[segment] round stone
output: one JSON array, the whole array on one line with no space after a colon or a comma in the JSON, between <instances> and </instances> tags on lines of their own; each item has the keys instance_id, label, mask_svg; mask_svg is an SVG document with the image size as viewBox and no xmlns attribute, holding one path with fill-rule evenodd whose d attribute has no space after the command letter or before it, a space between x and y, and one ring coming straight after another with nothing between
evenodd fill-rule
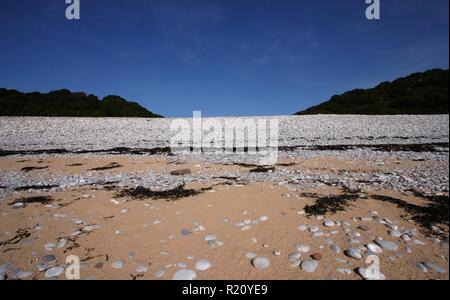
<instances>
[{"instance_id":1,"label":"round stone","mask_svg":"<svg viewBox=\"0 0 450 300\"><path fill-rule=\"evenodd\" d=\"M265 269L269 267L270 266L270 262L268 258L264 257L256 257L252 259L252 264L255 268L260 269Z\"/></svg>"},{"instance_id":2,"label":"round stone","mask_svg":"<svg viewBox=\"0 0 450 300\"><path fill-rule=\"evenodd\" d=\"M366 245L367 249L372 252L377 254L381 254L383 251L381 247L376 244L372 243L370 243Z\"/></svg>"},{"instance_id":3,"label":"round stone","mask_svg":"<svg viewBox=\"0 0 450 300\"><path fill-rule=\"evenodd\" d=\"M312 273L315 272L319 264L318 261L314 260L305 260L301 262L300 266L303 271L308 273Z\"/></svg>"},{"instance_id":4,"label":"round stone","mask_svg":"<svg viewBox=\"0 0 450 300\"><path fill-rule=\"evenodd\" d=\"M46 244L45 245L44 247L46 251L51 251L55 248L56 244L51 242L50 242Z\"/></svg>"},{"instance_id":5,"label":"round stone","mask_svg":"<svg viewBox=\"0 0 450 300\"><path fill-rule=\"evenodd\" d=\"M197 276L196 272L192 270L186 269L180 269L175 272L172 277L171 280L195 280Z\"/></svg>"},{"instance_id":6,"label":"round stone","mask_svg":"<svg viewBox=\"0 0 450 300\"><path fill-rule=\"evenodd\" d=\"M182 231L181 229L181 233L183 236L187 236L192 234L192 232L191 231L187 229L183 229Z\"/></svg>"},{"instance_id":7,"label":"round stone","mask_svg":"<svg viewBox=\"0 0 450 300\"><path fill-rule=\"evenodd\" d=\"M351 258L358 259L358 260L363 258L362 257L362 256L359 250L354 248L351 248L345 251L344 252L345 255Z\"/></svg>"},{"instance_id":8,"label":"round stone","mask_svg":"<svg viewBox=\"0 0 450 300\"><path fill-rule=\"evenodd\" d=\"M16 202L15 204L14 202L13 208L20 208L24 207L24 203L22 202Z\"/></svg>"},{"instance_id":9,"label":"round stone","mask_svg":"<svg viewBox=\"0 0 450 300\"><path fill-rule=\"evenodd\" d=\"M321 260L323 257L320 253L315 253L311 255L311 259L312 258L317 261Z\"/></svg>"},{"instance_id":10,"label":"round stone","mask_svg":"<svg viewBox=\"0 0 450 300\"><path fill-rule=\"evenodd\" d=\"M305 231L307 228L307 226L303 224L302 224L298 226L298 229L301 231Z\"/></svg>"},{"instance_id":11,"label":"round stone","mask_svg":"<svg viewBox=\"0 0 450 300\"><path fill-rule=\"evenodd\" d=\"M199 271L204 271L210 268L211 266L210 262L209 261L205 259L200 259L195 265L195 269Z\"/></svg>"},{"instance_id":12,"label":"round stone","mask_svg":"<svg viewBox=\"0 0 450 300\"><path fill-rule=\"evenodd\" d=\"M159 278L163 276L164 276L165 272L164 270L157 270L154 274L155 277Z\"/></svg>"},{"instance_id":13,"label":"round stone","mask_svg":"<svg viewBox=\"0 0 450 300\"><path fill-rule=\"evenodd\" d=\"M59 276L60 275L64 272L64 268L62 267L55 267L48 269L44 274L46 278L50 278Z\"/></svg>"},{"instance_id":14,"label":"round stone","mask_svg":"<svg viewBox=\"0 0 450 300\"><path fill-rule=\"evenodd\" d=\"M364 231L365 231L365 232L370 230L371 229L367 226L365 225L361 225L357 227L359 230Z\"/></svg>"},{"instance_id":15,"label":"round stone","mask_svg":"<svg viewBox=\"0 0 450 300\"><path fill-rule=\"evenodd\" d=\"M116 269L120 269L124 266L124 262L120 260L117 260L113 262L111 266L112 268Z\"/></svg>"},{"instance_id":16,"label":"round stone","mask_svg":"<svg viewBox=\"0 0 450 300\"><path fill-rule=\"evenodd\" d=\"M42 261L48 263L54 262L56 261L56 257L53 255L46 255L42 257Z\"/></svg>"},{"instance_id":17,"label":"round stone","mask_svg":"<svg viewBox=\"0 0 450 300\"><path fill-rule=\"evenodd\" d=\"M411 237L407 234L403 234L401 237L402 240L406 241L410 241L411 239Z\"/></svg>"},{"instance_id":18,"label":"round stone","mask_svg":"<svg viewBox=\"0 0 450 300\"><path fill-rule=\"evenodd\" d=\"M208 235L204 237L204 240L207 241L216 240L217 239L216 236L212 235Z\"/></svg>"},{"instance_id":19,"label":"round stone","mask_svg":"<svg viewBox=\"0 0 450 300\"><path fill-rule=\"evenodd\" d=\"M335 269L337 270L336 271L341 274L346 275L351 275L352 271L350 269L346 268L339 267Z\"/></svg>"},{"instance_id":20,"label":"round stone","mask_svg":"<svg viewBox=\"0 0 450 300\"><path fill-rule=\"evenodd\" d=\"M301 244L297 244L299 245L296 245L296 249L297 251L302 253L306 253L310 251L310 247L306 245Z\"/></svg>"},{"instance_id":21,"label":"round stone","mask_svg":"<svg viewBox=\"0 0 450 300\"><path fill-rule=\"evenodd\" d=\"M341 248L337 245L331 245L330 248L333 252L338 254L341 253Z\"/></svg>"},{"instance_id":22,"label":"round stone","mask_svg":"<svg viewBox=\"0 0 450 300\"><path fill-rule=\"evenodd\" d=\"M309 225L309 231L313 233L318 231L319 229L319 227L315 225L311 225L310 227Z\"/></svg>"},{"instance_id":23,"label":"round stone","mask_svg":"<svg viewBox=\"0 0 450 300\"><path fill-rule=\"evenodd\" d=\"M262 216L258 219L262 222L269 220L268 219L268 217L266 216Z\"/></svg>"},{"instance_id":24,"label":"round stone","mask_svg":"<svg viewBox=\"0 0 450 300\"><path fill-rule=\"evenodd\" d=\"M429 269L435 272L442 274L447 273L447 271L443 268L434 264L435 263L428 262L424 262L423 265Z\"/></svg>"},{"instance_id":25,"label":"round stone","mask_svg":"<svg viewBox=\"0 0 450 300\"><path fill-rule=\"evenodd\" d=\"M391 230L390 229L389 234L391 237L395 237L396 238L401 237L401 235L402 235L400 231L396 230Z\"/></svg>"},{"instance_id":26,"label":"round stone","mask_svg":"<svg viewBox=\"0 0 450 300\"><path fill-rule=\"evenodd\" d=\"M325 220L323 224L324 226L329 227L334 227L336 225L334 221L330 220Z\"/></svg>"},{"instance_id":27,"label":"round stone","mask_svg":"<svg viewBox=\"0 0 450 300\"><path fill-rule=\"evenodd\" d=\"M40 272L44 271L48 269L49 269L49 265L47 263L43 262L39 263L37 266L37 270Z\"/></svg>"},{"instance_id":28,"label":"round stone","mask_svg":"<svg viewBox=\"0 0 450 300\"><path fill-rule=\"evenodd\" d=\"M357 269L357 273L362 277L367 280L383 280L385 279L385 275L380 272L369 272L367 269L360 267Z\"/></svg>"},{"instance_id":29,"label":"round stone","mask_svg":"<svg viewBox=\"0 0 450 300\"><path fill-rule=\"evenodd\" d=\"M374 242L377 244L385 250L392 251L396 251L398 248L397 244L393 242L389 241L387 241L378 239Z\"/></svg>"},{"instance_id":30,"label":"round stone","mask_svg":"<svg viewBox=\"0 0 450 300\"><path fill-rule=\"evenodd\" d=\"M18 275L17 276L18 279L23 279L28 277L32 275L33 273L30 271L20 271Z\"/></svg>"},{"instance_id":31,"label":"round stone","mask_svg":"<svg viewBox=\"0 0 450 300\"><path fill-rule=\"evenodd\" d=\"M298 266L300 263L299 258L300 260L301 254L300 252L295 252L290 254L289 254L288 258L289 262L292 266Z\"/></svg>"},{"instance_id":32,"label":"round stone","mask_svg":"<svg viewBox=\"0 0 450 300\"><path fill-rule=\"evenodd\" d=\"M136 268L136 272L139 273L146 273L148 271L148 267L144 266L139 266Z\"/></svg>"},{"instance_id":33,"label":"round stone","mask_svg":"<svg viewBox=\"0 0 450 300\"><path fill-rule=\"evenodd\" d=\"M250 225L246 225L242 227L241 226L241 231L247 231L251 229L252 227Z\"/></svg>"}]
</instances>

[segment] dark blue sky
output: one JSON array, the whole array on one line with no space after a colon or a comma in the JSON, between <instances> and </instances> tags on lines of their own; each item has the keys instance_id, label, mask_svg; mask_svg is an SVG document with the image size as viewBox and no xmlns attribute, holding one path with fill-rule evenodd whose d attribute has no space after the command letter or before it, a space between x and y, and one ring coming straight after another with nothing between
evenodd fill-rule
<instances>
[{"instance_id":1,"label":"dark blue sky","mask_svg":"<svg viewBox=\"0 0 450 300\"><path fill-rule=\"evenodd\" d=\"M96 94L100 97L110 94L117 94L129 100L135 100L154 112L169 116L191 116L193 110L202 110L206 116L291 114L299 110L329 99L332 95L356 88L372 87L378 83L411 73L437 67L448 68L449 61L448 0L381 0L381 21L370 21L365 18L366 0L226 0L222 1L204 0L81 0L81 21L65 20L65 0L0 0L0 86L25 91L48 91L62 88Z\"/></svg>"}]
</instances>

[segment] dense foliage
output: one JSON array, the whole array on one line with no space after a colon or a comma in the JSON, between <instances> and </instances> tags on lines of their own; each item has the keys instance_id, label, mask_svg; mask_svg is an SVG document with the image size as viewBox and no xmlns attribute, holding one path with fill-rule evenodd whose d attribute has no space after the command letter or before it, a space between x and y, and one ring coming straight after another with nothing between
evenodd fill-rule
<instances>
[{"instance_id":1,"label":"dense foliage","mask_svg":"<svg viewBox=\"0 0 450 300\"><path fill-rule=\"evenodd\" d=\"M365 114L369 115L378 114L449 114L449 70L434 69L421 73L415 73L403 78L400 78L392 82L383 82L376 87L371 89L358 89L339 95L334 96L328 101L295 114L299 115L322 114Z\"/></svg>"},{"instance_id":2,"label":"dense foliage","mask_svg":"<svg viewBox=\"0 0 450 300\"><path fill-rule=\"evenodd\" d=\"M156 118L160 116L151 112L134 102L129 102L118 96L106 96L103 100L99 100L96 95L87 95L81 92L72 93L71 91L65 89L61 90L53 91L47 94L35 92L31 93L22 93L15 90L4 89L0 88L0 116L38 116L61 117L135 117Z\"/></svg>"}]
</instances>

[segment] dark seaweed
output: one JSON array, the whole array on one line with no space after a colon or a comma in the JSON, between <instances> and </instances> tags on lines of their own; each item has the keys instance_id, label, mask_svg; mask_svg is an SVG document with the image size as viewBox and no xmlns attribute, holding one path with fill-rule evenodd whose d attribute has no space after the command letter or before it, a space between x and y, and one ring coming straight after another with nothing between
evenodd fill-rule
<instances>
[{"instance_id":1,"label":"dark seaweed","mask_svg":"<svg viewBox=\"0 0 450 300\"><path fill-rule=\"evenodd\" d=\"M56 188L59 186L57 185L33 185L31 186L24 186L15 188L15 191L19 191L36 190L45 190L49 189Z\"/></svg>"},{"instance_id":2,"label":"dark seaweed","mask_svg":"<svg viewBox=\"0 0 450 300\"><path fill-rule=\"evenodd\" d=\"M396 205L412 216L411 219L420 225L427 233L431 233L433 225L440 224L444 224L449 225L449 196L427 196L417 192L416 191L415 195L427 201L427 205L421 206L409 203L403 200L383 195L376 195L370 196L376 200L391 203Z\"/></svg>"},{"instance_id":3,"label":"dark seaweed","mask_svg":"<svg viewBox=\"0 0 450 300\"><path fill-rule=\"evenodd\" d=\"M34 203L37 203L45 205L53 201L53 198L49 196L35 196L37 197L33 197L21 198L16 200L12 203L9 205L13 205L16 203L21 202L25 204L26 205Z\"/></svg>"},{"instance_id":4,"label":"dark seaweed","mask_svg":"<svg viewBox=\"0 0 450 300\"><path fill-rule=\"evenodd\" d=\"M274 171L275 169L275 167L265 167L259 166L253 169L249 170L249 172L254 173L265 173L270 171Z\"/></svg>"},{"instance_id":5,"label":"dark seaweed","mask_svg":"<svg viewBox=\"0 0 450 300\"><path fill-rule=\"evenodd\" d=\"M350 203L355 201L360 197L355 194L344 194L342 195L333 195L317 198L315 204L311 205L306 205L304 209L307 215L310 216L324 215L328 213L334 214L340 211L345 211L350 204Z\"/></svg>"},{"instance_id":6,"label":"dark seaweed","mask_svg":"<svg viewBox=\"0 0 450 300\"><path fill-rule=\"evenodd\" d=\"M48 166L44 166L46 167L24 167L20 170L23 172L29 172L35 170L39 170L48 169Z\"/></svg>"},{"instance_id":7,"label":"dark seaweed","mask_svg":"<svg viewBox=\"0 0 450 300\"><path fill-rule=\"evenodd\" d=\"M108 170L122 167L123 166L114 162L112 163L111 163L105 166L96 168L90 169L90 171L97 171Z\"/></svg>"},{"instance_id":8,"label":"dark seaweed","mask_svg":"<svg viewBox=\"0 0 450 300\"><path fill-rule=\"evenodd\" d=\"M141 187L125 189L115 194L116 197L130 197L134 199L142 200L145 199L150 199L148 198L159 200L159 199L174 200L186 197L195 196L207 189L203 189L199 191L192 189L185 189L183 184L178 187L170 190L162 191L153 191L147 188Z\"/></svg>"}]
</instances>

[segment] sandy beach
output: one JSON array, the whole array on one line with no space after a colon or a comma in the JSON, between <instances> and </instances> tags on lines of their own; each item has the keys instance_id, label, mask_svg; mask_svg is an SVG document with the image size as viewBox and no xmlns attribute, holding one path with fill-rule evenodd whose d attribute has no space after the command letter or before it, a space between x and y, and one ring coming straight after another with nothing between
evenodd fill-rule
<instances>
[{"instance_id":1,"label":"sandy beach","mask_svg":"<svg viewBox=\"0 0 450 300\"><path fill-rule=\"evenodd\" d=\"M435 193L432 189L399 191L389 188L389 177L383 178L381 174L408 173L416 169L440 172L447 177L448 160L387 159L383 162L364 159L343 159L327 155L305 158L287 158L270 168L241 164L214 163L169 156L111 155L35 155L0 158L3 186L6 175L14 176L15 188L3 187L0 200L0 268L5 279L64 279L65 258L69 255L77 255L81 260L80 279L171 279L178 270L193 270L197 279L355 279L364 279L360 268L368 268L364 258L374 253L380 260L380 271L386 279L448 279L448 192ZM363 186L354 189L333 183L333 174L342 180L359 181ZM146 175L160 182L160 187L142 184ZM256 267L255 258L263 258L263 268ZM28 179L38 180L34 186L26 185ZM304 183L296 183L296 175L302 176ZM76 178L77 185L71 185L68 178ZM391 242L386 245L380 240Z\"/></svg>"}]
</instances>

